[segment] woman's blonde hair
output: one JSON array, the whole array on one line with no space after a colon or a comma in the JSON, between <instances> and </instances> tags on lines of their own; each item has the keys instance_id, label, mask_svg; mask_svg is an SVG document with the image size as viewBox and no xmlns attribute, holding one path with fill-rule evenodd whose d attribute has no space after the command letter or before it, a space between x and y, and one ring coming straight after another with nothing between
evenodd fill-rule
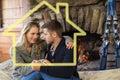
<instances>
[{"instance_id":1,"label":"woman's blonde hair","mask_svg":"<svg viewBox=\"0 0 120 80\"><path fill-rule=\"evenodd\" d=\"M39 24L35 22L29 22L22 30L19 38L18 39L17 44L16 42L16 47L20 47L24 46L26 50L28 47L28 42L26 36L27 32L34 26L36 26L39 30ZM39 40L38 38L38 42L36 42L36 44L34 48L36 49L34 49L35 51L34 50L35 54L37 52L38 53L40 49L40 45L39 42L38 44Z\"/></svg>"}]
</instances>

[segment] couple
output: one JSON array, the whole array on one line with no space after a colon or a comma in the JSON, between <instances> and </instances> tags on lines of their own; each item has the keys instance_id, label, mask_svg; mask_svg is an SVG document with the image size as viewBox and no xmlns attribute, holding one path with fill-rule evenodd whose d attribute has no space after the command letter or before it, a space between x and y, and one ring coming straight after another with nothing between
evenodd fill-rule
<instances>
[{"instance_id":1,"label":"couple","mask_svg":"<svg viewBox=\"0 0 120 80\"><path fill-rule=\"evenodd\" d=\"M44 35L44 39L49 46L47 50L46 51L46 47L45 43L40 43L39 36L40 36L39 31L39 26L37 23L33 22L28 23L28 24L23 30L21 35L22 35L18 41L16 45L16 62L19 63L39 63L39 60L45 58L43 61L42 62L46 63L44 64L51 63L68 63L73 62L73 50L71 49L66 48L67 39L63 37L62 36L62 32L63 32L61 24L57 21L56 20L52 20L47 22L42 26L43 33ZM14 80L80 80L78 77L77 71L76 70L77 66L28 66L14 66L13 77ZM46 57L45 56L45 52L46 54L47 52Z\"/></svg>"}]
</instances>

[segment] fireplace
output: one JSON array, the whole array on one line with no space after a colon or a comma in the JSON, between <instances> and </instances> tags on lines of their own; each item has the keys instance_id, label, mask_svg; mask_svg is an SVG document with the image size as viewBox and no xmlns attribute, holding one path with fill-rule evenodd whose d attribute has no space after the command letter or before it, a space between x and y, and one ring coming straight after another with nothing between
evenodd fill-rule
<instances>
[{"instance_id":1,"label":"fireplace","mask_svg":"<svg viewBox=\"0 0 120 80\"><path fill-rule=\"evenodd\" d=\"M78 36L77 39L77 45L78 59L78 70L98 70L99 68L100 53L101 52L102 40L101 35L95 34L97 33L92 33L92 34L88 32L87 31L87 35L85 36Z\"/></svg>"}]
</instances>

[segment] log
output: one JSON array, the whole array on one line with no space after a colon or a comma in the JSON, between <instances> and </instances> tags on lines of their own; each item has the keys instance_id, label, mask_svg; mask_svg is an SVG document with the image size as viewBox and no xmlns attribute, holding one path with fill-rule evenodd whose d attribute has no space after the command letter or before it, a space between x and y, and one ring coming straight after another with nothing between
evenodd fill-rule
<instances>
[{"instance_id":1,"label":"log","mask_svg":"<svg viewBox=\"0 0 120 80\"><path fill-rule=\"evenodd\" d=\"M64 20L62 15L61 12L58 14L56 14L57 22L58 20L61 24L63 28L64 33L66 29L65 26Z\"/></svg>"},{"instance_id":2,"label":"log","mask_svg":"<svg viewBox=\"0 0 120 80\"><path fill-rule=\"evenodd\" d=\"M65 2L69 3L70 6L78 6L85 5L96 4L100 1L102 0L76 0L78 1L74 0L45 0L54 6L56 6L56 3L59 2ZM44 0L36 0L37 3L38 1L38 3Z\"/></svg>"},{"instance_id":3,"label":"log","mask_svg":"<svg viewBox=\"0 0 120 80\"><path fill-rule=\"evenodd\" d=\"M101 12L100 17L99 24L97 29L97 33L102 35L104 31L103 32L104 29L104 25L106 17L105 19L106 15L106 13L105 12Z\"/></svg>"},{"instance_id":4,"label":"log","mask_svg":"<svg viewBox=\"0 0 120 80\"><path fill-rule=\"evenodd\" d=\"M83 28L84 22L84 12L82 7L80 7L80 9L78 11L78 26L82 28Z\"/></svg>"},{"instance_id":5,"label":"log","mask_svg":"<svg viewBox=\"0 0 120 80\"><path fill-rule=\"evenodd\" d=\"M44 23L45 22L46 22L52 19L51 18L51 17L49 13L47 12L49 11L47 11L43 12Z\"/></svg>"},{"instance_id":6,"label":"log","mask_svg":"<svg viewBox=\"0 0 120 80\"><path fill-rule=\"evenodd\" d=\"M65 31L70 31L70 27L71 28L69 23L67 23L65 18L66 18L65 12L65 8L63 8L62 10L61 8L61 13L63 17L63 19L65 22Z\"/></svg>"},{"instance_id":7,"label":"log","mask_svg":"<svg viewBox=\"0 0 120 80\"><path fill-rule=\"evenodd\" d=\"M43 19L43 15L41 14L44 12L37 12L33 14L32 20L36 19L40 19L38 20Z\"/></svg>"},{"instance_id":8,"label":"log","mask_svg":"<svg viewBox=\"0 0 120 80\"><path fill-rule=\"evenodd\" d=\"M96 8L95 9L94 7L93 12L91 23L90 33L91 31L91 33L95 33L97 30L97 29L99 22L100 9Z\"/></svg>"},{"instance_id":9,"label":"log","mask_svg":"<svg viewBox=\"0 0 120 80\"><path fill-rule=\"evenodd\" d=\"M120 12L120 2L117 2L116 4L116 8L117 12Z\"/></svg>"},{"instance_id":10,"label":"log","mask_svg":"<svg viewBox=\"0 0 120 80\"><path fill-rule=\"evenodd\" d=\"M50 11L48 12L51 18L51 20L56 20L56 13L52 12L54 11Z\"/></svg>"},{"instance_id":11,"label":"log","mask_svg":"<svg viewBox=\"0 0 120 80\"><path fill-rule=\"evenodd\" d=\"M78 15L77 8L75 7L71 7L70 11L71 21L75 23L77 26L78 22L78 18L77 20L78 17ZM76 29L72 26L71 25L71 30L75 30Z\"/></svg>"},{"instance_id":12,"label":"log","mask_svg":"<svg viewBox=\"0 0 120 80\"><path fill-rule=\"evenodd\" d=\"M90 8L90 6L84 8L85 12L84 10L85 14L85 21L84 30L89 31L90 30L91 22L92 12Z\"/></svg>"}]
</instances>

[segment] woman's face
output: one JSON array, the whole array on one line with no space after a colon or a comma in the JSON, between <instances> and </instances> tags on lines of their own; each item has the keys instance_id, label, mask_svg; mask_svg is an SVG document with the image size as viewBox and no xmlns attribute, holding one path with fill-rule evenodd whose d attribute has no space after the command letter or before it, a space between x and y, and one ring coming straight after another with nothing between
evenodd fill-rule
<instances>
[{"instance_id":1,"label":"woman's face","mask_svg":"<svg viewBox=\"0 0 120 80\"><path fill-rule=\"evenodd\" d=\"M37 42L39 38L39 28L35 26L32 26L30 30L27 32L26 37L29 44L32 44Z\"/></svg>"}]
</instances>

